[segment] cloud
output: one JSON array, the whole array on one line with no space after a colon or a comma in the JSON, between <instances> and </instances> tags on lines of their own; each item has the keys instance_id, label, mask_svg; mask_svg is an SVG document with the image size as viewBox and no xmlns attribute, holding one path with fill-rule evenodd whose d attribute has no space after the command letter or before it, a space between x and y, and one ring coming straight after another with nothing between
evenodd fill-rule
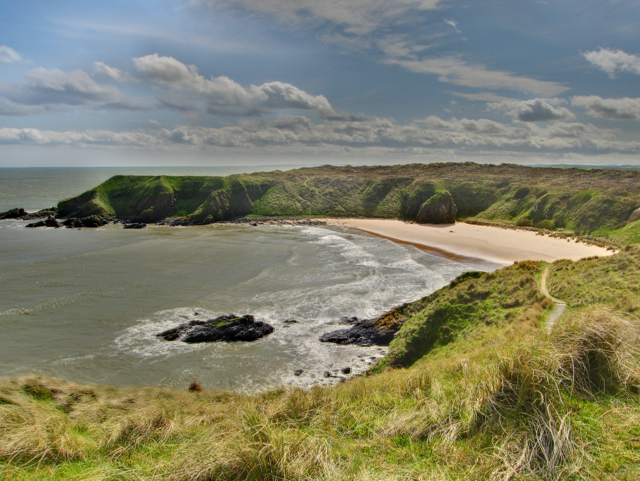
<instances>
[{"instance_id":1,"label":"cloud","mask_svg":"<svg viewBox=\"0 0 640 481\"><path fill-rule=\"evenodd\" d=\"M448 92L453 95L471 100L478 101L492 102L511 101L517 101L519 100L508 97L500 96L493 93L487 92L475 93L475 94L456 92Z\"/></svg>"},{"instance_id":2,"label":"cloud","mask_svg":"<svg viewBox=\"0 0 640 481\"><path fill-rule=\"evenodd\" d=\"M197 67L193 65L187 65L173 58L154 54L134 59L135 66L147 79L170 89L159 94L158 99L163 107L186 111L199 111L198 101L205 101L205 112L214 115L257 116L261 114L279 110L294 109L314 111L322 119L356 119L360 117L341 112L333 108L324 95L314 96L290 84L276 81L265 83L259 86L253 85L245 87L225 76L206 78L200 74Z\"/></svg>"},{"instance_id":3,"label":"cloud","mask_svg":"<svg viewBox=\"0 0 640 481\"><path fill-rule=\"evenodd\" d=\"M600 47L598 51L583 52L582 54L592 65L597 67L608 73L611 78L614 78L616 72L630 72L640 75L640 56L626 53L621 50L611 50Z\"/></svg>"},{"instance_id":4,"label":"cloud","mask_svg":"<svg viewBox=\"0 0 640 481\"><path fill-rule=\"evenodd\" d=\"M365 35L399 21L405 16L413 12L438 8L440 0L300 0L293 1L288 0L195 0L191 3L222 7L236 8L241 7L259 11L276 16L279 21L298 27L313 25L317 26L331 24L342 27L348 34Z\"/></svg>"},{"instance_id":5,"label":"cloud","mask_svg":"<svg viewBox=\"0 0 640 481\"><path fill-rule=\"evenodd\" d=\"M440 81L471 87L518 90L548 96L556 96L569 88L559 83L518 76L510 72L494 71L476 62L471 63L454 56L420 58L420 54L440 44L432 45L432 41L446 36L450 32L444 30L444 23L450 26L461 35L455 20L435 20L428 12L445 7L440 0L262 0L192 0L193 4L261 12L272 15L278 22L306 29L315 28L320 38L327 42L337 44L348 51L365 51L369 54L378 55L380 62L399 66L413 72L438 75Z\"/></svg>"},{"instance_id":6,"label":"cloud","mask_svg":"<svg viewBox=\"0 0 640 481\"><path fill-rule=\"evenodd\" d=\"M94 70L93 74L99 76L105 76L109 77L114 80L119 81L131 81L138 82L140 81L128 73L120 70L116 68L111 67L102 62L94 62Z\"/></svg>"},{"instance_id":7,"label":"cloud","mask_svg":"<svg viewBox=\"0 0 640 481\"><path fill-rule=\"evenodd\" d=\"M498 89L508 89L553 96L565 92L569 88L559 83L517 76L509 72L493 71L482 65L471 65L457 57L443 57L441 58L426 58L421 60L399 59L391 58L386 60L386 63L398 65L411 71L421 73L434 74L439 76L439 81L468 87Z\"/></svg>"},{"instance_id":8,"label":"cloud","mask_svg":"<svg viewBox=\"0 0 640 481\"><path fill-rule=\"evenodd\" d=\"M574 120L576 117L572 112L563 107L554 107L549 103L559 103L556 98L555 100L548 99L547 101L538 98L530 100L524 101L511 100L489 103L486 110L497 112L505 112L516 120L524 122L538 122L562 120Z\"/></svg>"},{"instance_id":9,"label":"cloud","mask_svg":"<svg viewBox=\"0 0 640 481\"><path fill-rule=\"evenodd\" d=\"M60 145L121 147L183 152L189 151L218 152L222 149L227 153L240 152L257 154L270 153L330 153L342 149L363 153L431 152L435 149L454 149L456 153L471 152L570 152L578 150L582 153L620 152L640 155L640 141L618 141L615 131L577 122L558 122L546 125L524 123L504 124L486 119L442 119L434 115L406 125L398 124L389 119L371 117L364 121L331 120L315 123L305 116L285 114L272 120L260 119L245 119L233 124L227 124L216 127L186 126L147 132L74 131L66 132L41 131L36 129L16 129L0 128L0 144L31 145Z\"/></svg>"},{"instance_id":10,"label":"cloud","mask_svg":"<svg viewBox=\"0 0 640 481\"><path fill-rule=\"evenodd\" d=\"M444 22L449 25L453 27L456 32L456 33L461 34L463 33L458 29L457 24L458 23L453 20L449 20L445 19Z\"/></svg>"},{"instance_id":11,"label":"cloud","mask_svg":"<svg viewBox=\"0 0 640 481\"><path fill-rule=\"evenodd\" d=\"M598 96L576 96L572 98L571 103L574 106L585 108L590 116L614 120L636 120L640 121L640 98L604 99Z\"/></svg>"},{"instance_id":12,"label":"cloud","mask_svg":"<svg viewBox=\"0 0 640 481\"><path fill-rule=\"evenodd\" d=\"M31 115L42 114L47 112L67 110L71 107L80 106L100 110L144 110L148 107L139 100L124 94L115 87L97 84L86 72L79 70L68 72L64 72L58 69L46 69L39 67L24 74L26 83L22 85L6 83L0 84L0 115Z\"/></svg>"},{"instance_id":13,"label":"cloud","mask_svg":"<svg viewBox=\"0 0 640 481\"><path fill-rule=\"evenodd\" d=\"M13 63L22 61L22 56L16 52L16 51L9 47L1 44L0 49L0 62L9 63Z\"/></svg>"}]
</instances>

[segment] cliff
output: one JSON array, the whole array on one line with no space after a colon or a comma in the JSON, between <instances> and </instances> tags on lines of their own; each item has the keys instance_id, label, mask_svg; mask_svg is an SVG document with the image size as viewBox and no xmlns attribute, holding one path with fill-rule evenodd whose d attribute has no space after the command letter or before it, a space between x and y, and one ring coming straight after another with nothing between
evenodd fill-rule
<instances>
[{"instance_id":1,"label":"cliff","mask_svg":"<svg viewBox=\"0 0 640 481\"><path fill-rule=\"evenodd\" d=\"M466 163L462 164L423 164L365 167L322 167L217 177L117 176L75 198L61 201L58 206L60 217L77 218L98 215L140 222L155 222L172 216L185 223L204 224L250 215L273 216L351 216L397 218L437 223L461 218L551 229L562 228L584 234L608 235L628 224L632 215L640 205L640 173L631 171L567 169Z\"/></svg>"}]
</instances>

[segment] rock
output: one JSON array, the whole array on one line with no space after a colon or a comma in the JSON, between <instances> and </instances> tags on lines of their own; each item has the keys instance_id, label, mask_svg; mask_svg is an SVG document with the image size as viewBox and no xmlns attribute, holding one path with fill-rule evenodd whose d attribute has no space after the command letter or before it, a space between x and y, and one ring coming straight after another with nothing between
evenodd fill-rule
<instances>
[{"instance_id":1,"label":"rock","mask_svg":"<svg viewBox=\"0 0 640 481\"><path fill-rule=\"evenodd\" d=\"M114 219L105 217L102 216L92 215L92 216L77 218L72 218L66 219L63 223L66 227L73 228L85 227L88 228L95 228L100 227L107 224Z\"/></svg>"},{"instance_id":2,"label":"rock","mask_svg":"<svg viewBox=\"0 0 640 481\"><path fill-rule=\"evenodd\" d=\"M125 223L123 226L124 229L142 229L147 227L147 224L145 223L137 223L133 222L131 223Z\"/></svg>"},{"instance_id":3,"label":"rock","mask_svg":"<svg viewBox=\"0 0 640 481\"><path fill-rule=\"evenodd\" d=\"M303 374L304 370L300 369L296 369L298 370L294 371L294 375L297 376L301 376L299 375Z\"/></svg>"},{"instance_id":4,"label":"rock","mask_svg":"<svg viewBox=\"0 0 640 481\"><path fill-rule=\"evenodd\" d=\"M298 323L298 321L294 319L289 319L282 322L285 324L291 324Z\"/></svg>"},{"instance_id":5,"label":"rock","mask_svg":"<svg viewBox=\"0 0 640 481\"><path fill-rule=\"evenodd\" d=\"M358 322L359 320L356 316L350 317L345 316L341 318L340 319L340 323L343 324L353 324Z\"/></svg>"},{"instance_id":6,"label":"rock","mask_svg":"<svg viewBox=\"0 0 640 481\"><path fill-rule=\"evenodd\" d=\"M456 215L458 210L450 193L446 191L438 191L421 206L418 212L416 220L419 223L442 224L455 223Z\"/></svg>"},{"instance_id":7,"label":"rock","mask_svg":"<svg viewBox=\"0 0 640 481\"><path fill-rule=\"evenodd\" d=\"M350 374L351 372L351 367L345 367L341 369L342 374Z\"/></svg>"},{"instance_id":8,"label":"rock","mask_svg":"<svg viewBox=\"0 0 640 481\"><path fill-rule=\"evenodd\" d=\"M338 344L354 344L362 346L381 345L388 345L394 337L406 319L404 316L399 315L395 309L375 319L357 321L351 328L338 330L324 334L320 338L320 342L330 342Z\"/></svg>"},{"instance_id":9,"label":"rock","mask_svg":"<svg viewBox=\"0 0 640 481\"><path fill-rule=\"evenodd\" d=\"M179 340L188 343L213 342L221 342L219 341L232 342L243 341L247 342L254 341L267 335L272 333L275 329L270 325L260 321L256 322L253 316L247 315L241 317L233 315L226 315L204 321L198 320L193 320L187 323L182 324L178 327L161 332L156 336L169 341Z\"/></svg>"},{"instance_id":10,"label":"rock","mask_svg":"<svg viewBox=\"0 0 640 481\"><path fill-rule=\"evenodd\" d=\"M633 211L628 220L629 224L630 223L640 219L640 207L639 207Z\"/></svg>"},{"instance_id":11,"label":"rock","mask_svg":"<svg viewBox=\"0 0 640 481\"><path fill-rule=\"evenodd\" d=\"M46 227L52 227L57 228L62 227L62 223L61 225L54 217L50 216L45 220L25 225L29 228Z\"/></svg>"},{"instance_id":12,"label":"rock","mask_svg":"<svg viewBox=\"0 0 640 481\"><path fill-rule=\"evenodd\" d=\"M28 214L21 216L22 220L30 220L43 218L50 217L55 217L57 213L57 207L49 207L51 208L42 209L36 212Z\"/></svg>"},{"instance_id":13,"label":"rock","mask_svg":"<svg viewBox=\"0 0 640 481\"><path fill-rule=\"evenodd\" d=\"M327 371L324 371L324 374L323 374L325 378L329 378L332 377L332 376L331 372Z\"/></svg>"},{"instance_id":14,"label":"rock","mask_svg":"<svg viewBox=\"0 0 640 481\"><path fill-rule=\"evenodd\" d=\"M27 215L27 212L22 208L15 208L2 213L0 213L0 220L5 219L21 219L23 215Z\"/></svg>"}]
</instances>

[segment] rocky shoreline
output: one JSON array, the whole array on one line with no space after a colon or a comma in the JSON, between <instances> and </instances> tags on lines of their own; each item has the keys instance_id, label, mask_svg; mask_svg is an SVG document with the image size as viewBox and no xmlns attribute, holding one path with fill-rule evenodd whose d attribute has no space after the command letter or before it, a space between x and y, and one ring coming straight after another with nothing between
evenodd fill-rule
<instances>
[{"instance_id":1,"label":"rocky shoreline","mask_svg":"<svg viewBox=\"0 0 640 481\"><path fill-rule=\"evenodd\" d=\"M49 227L58 228L64 227L69 228L95 228L110 224L121 224L124 229L141 229L147 227L148 223L140 222L127 219L119 219L113 216L93 215L82 217L62 217L55 206L30 213L23 208L15 208L0 214L0 220L39 220L25 226L29 228ZM206 222L202 221L187 221L183 218L177 217L168 217L152 224L154 225L179 227L216 224L233 225L248 225L252 226L265 225L289 225L322 226L327 224L325 220L303 217L293 217L261 216L259 217L243 217L227 220Z\"/></svg>"}]
</instances>

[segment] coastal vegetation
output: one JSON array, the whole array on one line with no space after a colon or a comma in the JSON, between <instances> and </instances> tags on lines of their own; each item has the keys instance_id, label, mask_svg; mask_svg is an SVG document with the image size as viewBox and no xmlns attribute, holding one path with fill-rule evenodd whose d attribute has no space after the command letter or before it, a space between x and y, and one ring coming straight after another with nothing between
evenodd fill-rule
<instances>
[{"instance_id":1,"label":"coastal vegetation","mask_svg":"<svg viewBox=\"0 0 640 481\"><path fill-rule=\"evenodd\" d=\"M330 166L218 177L116 176L77 197L59 202L57 216L76 219L93 216L124 219L139 222L155 222L168 218L184 223L208 223L246 216L317 216L398 218L430 223L450 222L455 219L568 232L579 235L590 235L621 243L640 238L640 218L633 215L640 206L640 172L623 170L542 168L513 165L461 164L422 164L368 167Z\"/></svg>"},{"instance_id":2,"label":"coastal vegetation","mask_svg":"<svg viewBox=\"0 0 640 481\"><path fill-rule=\"evenodd\" d=\"M636 315L640 250L632 245L613 257L554 262L548 282L552 295L567 299L569 311L550 333L543 325L551 305L537 287L543 264L526 261L493 273L467 273L431 296L397 308L407 319L391 346L389 357L366 376L353 378L334 387L286 388L252 395L212 392L199 386L181 391L166 388L86 386L40 377L5 379L0 384L0 476L4 479L157 479L193 480L458 479L638 479L640 462L640 321ZM603 295L580 295L587 289Z\"/></svg>"}]
</instances>

